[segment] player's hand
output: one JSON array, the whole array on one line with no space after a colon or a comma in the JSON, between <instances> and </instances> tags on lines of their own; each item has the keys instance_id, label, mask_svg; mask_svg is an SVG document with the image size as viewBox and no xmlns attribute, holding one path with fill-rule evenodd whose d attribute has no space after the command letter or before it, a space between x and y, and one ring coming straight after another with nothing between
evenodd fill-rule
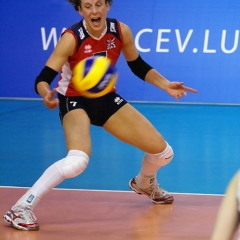
<instances>
[{"instance_id":1,"label":"player's hand","mask_svg":"<svg viewBox=\"0 0 240 240\"><path fill-rule=\"evenodd\" d=\"M187 96L187 92L197 93L197 90L196 90L192 88L187 87L183 85L185 83L183 82L170 82L167 88L166 87L166 92L170 95L174 97L178 102L182 96Z\"/></svg>"},{"instance_id":2,"label":"player's hand","mask_svg":"<svg viewBox=\"0 0 240 240\"><path fill-rule=\"evenodd\" d=\"M44 105L48 108L52 110L56 109L57 108L59 104L59 100L54 97L56 92L57 92L56 89L51 90L53 91L49 91L44 98Z\"/></svg>"}]
</instances>

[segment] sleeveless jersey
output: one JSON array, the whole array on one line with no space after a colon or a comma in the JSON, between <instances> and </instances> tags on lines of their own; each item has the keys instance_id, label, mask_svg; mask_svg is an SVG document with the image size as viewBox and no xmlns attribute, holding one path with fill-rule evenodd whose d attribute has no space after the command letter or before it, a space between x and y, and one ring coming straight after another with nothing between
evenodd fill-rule
<instances>
[{"instance_id":1,"label":"sleeveless jersey","mask_svg":"<svg viewBox=\"0 0 240 240\"><path fill-rule=\"evenodd\" d=\"M120 55L123 44L123 38L121 30L119 20L107 18L106 21L106 33L98 39L96 39L90 36L85 28L83 23L83 19L79 22L73 25L69 28L64 31L63 34L66 32L71 33L74 37L76 41L75 49L73 55L69 57L67 61L63 66L60 73L60 77L58 81L57 87L57 91L61 94L67 96L81 96L74 88L71 82L72 72L75 65L80 61L88 57L99 55L100 56L104 56L110 58L113 64L115 65ZM113 91L117 90L114 87L112 90Z\"/></svg>"}]
</instances>

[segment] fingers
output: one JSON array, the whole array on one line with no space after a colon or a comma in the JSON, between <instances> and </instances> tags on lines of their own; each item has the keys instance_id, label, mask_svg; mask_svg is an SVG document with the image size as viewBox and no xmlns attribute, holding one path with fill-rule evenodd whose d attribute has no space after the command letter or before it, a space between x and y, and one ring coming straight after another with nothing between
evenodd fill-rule
<instances>
[{"instance_id":1,"label":"fingers","mask_svg":"<svg viewBox=\"0 0 240 240\"><path fill-rule=\"evenodd\" d=\"M184 86L184 84L183 86L184 82L175 82L175 83L178 87L179 88L180 88L186 91L190 92L197 93L198 91L192 88Z\"/></svg>"},{"instance_id":2,"label":"fingers","mask_svg":"<svg viewBox=\"0 0 240 240\"><path fill-rule=\"evenodd\" d=\"M44 105L48 108L52 110L57 108L59 104L59 100L58 99L54 99L54 96L56 92L56 89L53 89L52 91L48 93L48 94L44 99Z\"/></svg>"},{"instance_id":3,"label":"fingers","mask_svg":"<svg viewBox=\"0 0 240 240\"><path fill-rule=\"evenodd\" d=\"M182 90L174 94L174 97L178 102L182 96L186 97L187 95L186 91Z\"/></svg>"},{"instance_id":4,"label":"fingers","mask_svg":"<svg viewBox=\"0 0 240 240\"><path fill-rule=\"evenodd\" d=\"M183 82L173 82L169 84L169 89L168 93L172 96L178 101L179 101L182 96L186 97L187 96L187 92L197 93L198 91L192 88L187 87L183 85L185 83Z\"/></svg>"},{"instance_id":5,"label":"fingers","mask_svg":"<svg viewBox=\"0 0 240 240\"><path fill-rule=\"evenodd\" d=\"M54 97L55 93L57 92L56 88L54 88L50 93L51 97L55 98Z\"/></svg>"},{"instance_id":6,"label":"fingers","mask_svg":"<svg viewBox=\"0 0 240 240\"><path fill-rule=\"evenodd\" d=\"M196 93L198 93L198 91L192 88L186 87L187 86L182 86L182 88L186 91Z\"/></svg>"},{"instance_id":7,"label":"fingers","mask_svg":"<svg viewBox=\"0 0 240 240\"><path fill-rule=\"evenodd\" d=\"M59 100L57 99L55 99L50 101L48 100L44 100L44 105L48 108L52 110L56 109L57 108L59 104Z\"/></svg>"}]
</instances>

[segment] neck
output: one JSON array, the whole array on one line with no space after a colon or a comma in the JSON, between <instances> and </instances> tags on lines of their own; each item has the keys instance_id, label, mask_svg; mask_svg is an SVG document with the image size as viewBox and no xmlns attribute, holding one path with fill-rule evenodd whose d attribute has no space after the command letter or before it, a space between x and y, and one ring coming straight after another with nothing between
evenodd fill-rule
<instances>
[{"instance_id":1,"label":"neck","mask_svg":"<svg viewBox=\"0 0 240 240\"><path fill-rule=\"evenodd\" d=\"M84 20L83 19L83 24L85 29L90 36L94 39L98 40L102 38L105 34L107 30L106 21L105 23L105 27L103 31L99 34L93 34L89 32L86 25L86 21Z\"/></svg>"}]
</instances>

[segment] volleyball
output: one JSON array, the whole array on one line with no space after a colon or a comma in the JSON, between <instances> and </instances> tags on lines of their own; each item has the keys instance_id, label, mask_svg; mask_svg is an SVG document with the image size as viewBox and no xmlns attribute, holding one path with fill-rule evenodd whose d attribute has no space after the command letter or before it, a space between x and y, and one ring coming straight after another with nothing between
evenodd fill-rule
<instances>
[{"instance_id":1,"label":"volleyball","mask_svg":"<svg viewBox=\"0 0 240 240\"><path fill-rule=\"evenodd\" d=\"M108 93L113 89L115 85L117 80L118 74L110 59L105 57L99 56L93 56L95 57L90 57L82 60L76 64L72 72L72 76L71 80L75 89L79 92L82 96L90 98L95 98L103 96Z\"/></svg>"}]
</instances>

